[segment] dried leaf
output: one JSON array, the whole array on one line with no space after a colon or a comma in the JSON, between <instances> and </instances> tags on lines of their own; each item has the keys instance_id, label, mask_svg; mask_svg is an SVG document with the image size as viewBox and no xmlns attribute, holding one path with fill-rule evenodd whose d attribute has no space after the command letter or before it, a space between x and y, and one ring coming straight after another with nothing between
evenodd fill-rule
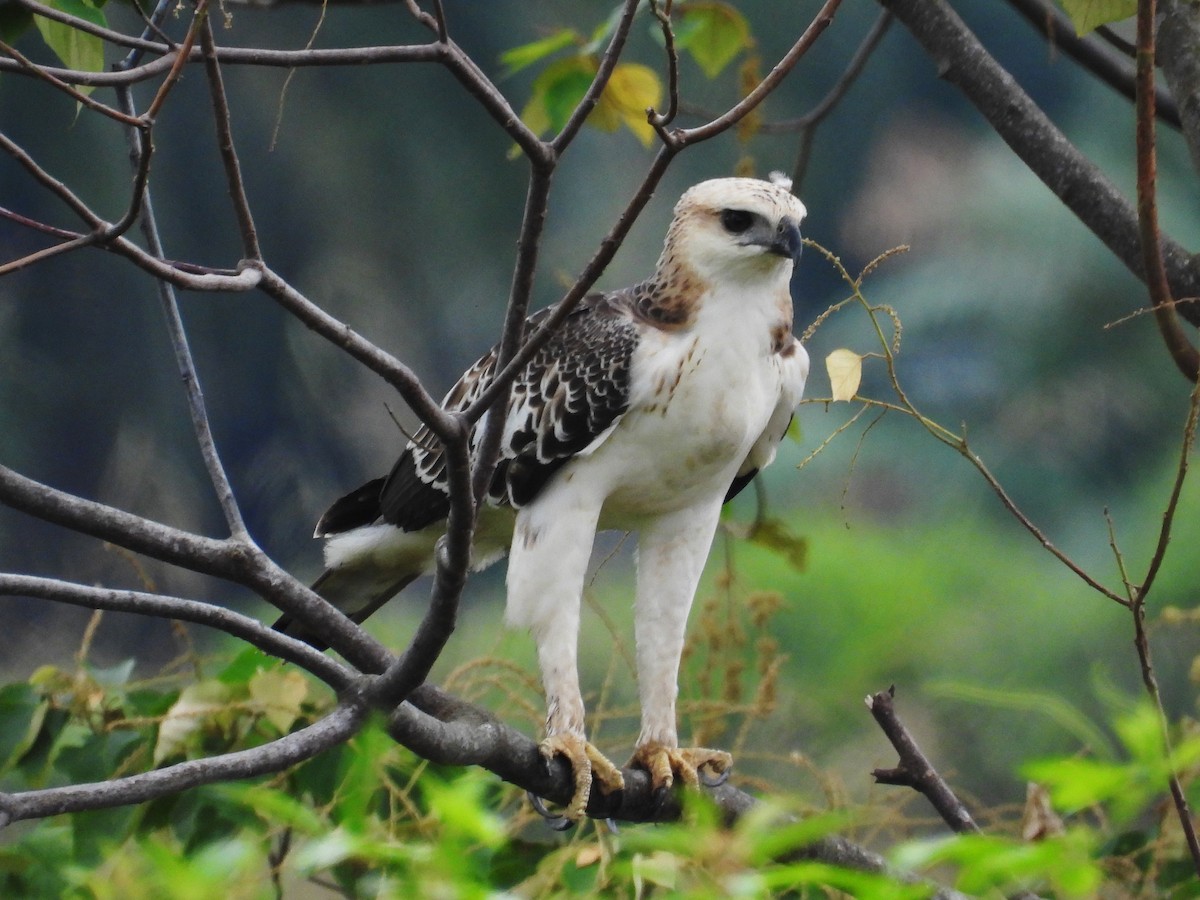
<instances>
[{"instance_id":1,"label":"dried leaf","mask_svg":"<svg viewBox=\"0 0 1200 900\"><path fill-rule=\"evenodd\" d=\"M189 741L203 726L226 708L231 694L230 686L211 680L192 684L186 687L168 711L160 725L152 759L155 765L183 750Z\"/></svg>"},{"instance_id":2,"label":"dried leaf","mask_svg":"<svg viewBox=\"0 0 1200 900\"><path fill-rule=\"evenodd\" d=\"M575 864L577 868L585 868L594 865L600 861L602 857L602 848L598 845L589 845L580 848L575 857Z\"/></svg>"},{"instance_id":3,"label":"dried leaf","mask_svg":"<svg viewBox=\"0 0 1200 900\"><path fill-rule=\"evenodd\" d=\"M830 379L833 401L851 401L857 393L861 382L863 356L845 348L835 350L826 357L826 368Z\"/></svg>"},{"instance_id":4,"label":"dried leaf","mask_svg":"<svg viewBox=\"0 0 1200 900\"><path fill-rule=\"evenodd\" d=\"M1021 823L1021 836L1026 841L1036 841L1066 833L1064 823L1053 809L1049 793L1045 788L1035 782L1028 782L1027 787L1027 795Z\"/></svg>"}]
</instances>

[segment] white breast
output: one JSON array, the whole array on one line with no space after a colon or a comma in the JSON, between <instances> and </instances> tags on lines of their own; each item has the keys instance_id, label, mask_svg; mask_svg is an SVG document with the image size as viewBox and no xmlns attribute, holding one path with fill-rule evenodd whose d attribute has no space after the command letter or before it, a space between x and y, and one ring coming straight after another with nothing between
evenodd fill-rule
<instances>
[{"instance_id":1,"label":"white breast","mask_svg":"<svg viewBox=\"0 0 1200 900\"><path fill-rule=\"evenodd\" d=\"M601 523L604 528L636 528L642 519L689 507L704 498L724 493L767 426L786 389L787 378L778 355L770 353L769 327L750 316L733 321L700 321L695 328L680 332L647 331L633 361L631 404L615 431L590 454L577 458L559 474L563 478L594 485L605 495Z\"/></svg>"}]
</instances>

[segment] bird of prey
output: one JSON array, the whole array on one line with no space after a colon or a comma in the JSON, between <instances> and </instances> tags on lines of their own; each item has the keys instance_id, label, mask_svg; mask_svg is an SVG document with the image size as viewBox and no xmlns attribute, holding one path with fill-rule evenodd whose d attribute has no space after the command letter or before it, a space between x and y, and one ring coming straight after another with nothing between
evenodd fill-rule
<instances>
[{"instance_id":1,"label":"bird of prey","mask_svg":"<svg viewBox=\"0 0 1200 900\"><path fill-rule=\"evenodd\" d=\"M655 790L665 790L676 779L695 785L701 770L721 775L733 762L727 752L678 746L675 707L678 671L689 610L714 536L721 507L772 461L802 393L808 370L808 355L793 334L789 279L801 248L800 223L807 211L786 183L724 177L695 185L679 200L654 274L634 287L586 296L517 377L504 416L500 459L477 525L472 563L479 568L508 552L506 621L530 629L536 644L548 709L543 756L565 755L575 774L575 796L563 815L577 820L586 805L593 776L606 793L623 787L621 771L588 743L577 666L581 597L594 538L599 528L637 531L638 539L634 626L642 727L630 765L648 770ZM418 575L432 571L435 543L444 531L449 502L444 459L437 442L424 428L413 436L390 472L337 501L321 519L315 533L325 539L326 569L313 588L355 621L362 621ZM469 368L442 401L447 410L468 407L495 375L496 348ZM276 626L318 644L298 623L282 619ZM532 330L551 312L552 306L527 320Z\"/></svg>"}]
</instances>

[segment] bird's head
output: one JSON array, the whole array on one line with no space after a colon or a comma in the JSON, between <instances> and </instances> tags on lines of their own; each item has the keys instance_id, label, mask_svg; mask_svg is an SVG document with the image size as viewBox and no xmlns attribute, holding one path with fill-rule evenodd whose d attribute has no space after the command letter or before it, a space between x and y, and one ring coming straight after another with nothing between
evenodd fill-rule
<instances>
[{"instance_id":1,"label":"bird's head","mask_svg":"<svg viewBox=\"0 0 1200 900\"><path fill-rule=\"evenodd\" d=\"M734 279L742 281L776 278L786 281L801 250L800 224L807 210L786 184L747 178L723 178L701 182L685 192L675 207L674 218L667 236L662 263L681 265L709 283Z\"/></svg>"}]
</instances>

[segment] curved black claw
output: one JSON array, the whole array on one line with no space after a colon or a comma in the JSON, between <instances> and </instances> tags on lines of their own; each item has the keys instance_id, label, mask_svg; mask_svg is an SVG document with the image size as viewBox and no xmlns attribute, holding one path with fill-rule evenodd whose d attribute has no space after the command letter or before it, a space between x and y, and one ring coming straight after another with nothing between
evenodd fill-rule
<instances>
[{"instance_id":1,"label":"curved black claw","mask_svg":"<svg viewBox=\"0 0 1200 900\"><path fill-rule=\"evenodd\" d=\"M709 775L706 767L702 767L697 770L697 775L700 783L706 787L713 788L721 786L727 782L731 773L731 767L718 772L714 775Z\"/></svg>"},{"instance_id":2,"label":"curved black claw","mask_svg":"<svg viewBox=\"0 0 1200 900\"><path fill-rule=\"evenodd\" d=\"M572 828L575 823L564 816L550 812L541 797L531 791L527 791L527 796L532 807L537 814L542 817L550 828L556 831L563 832Z\"/></svg>"}]
</instances>

